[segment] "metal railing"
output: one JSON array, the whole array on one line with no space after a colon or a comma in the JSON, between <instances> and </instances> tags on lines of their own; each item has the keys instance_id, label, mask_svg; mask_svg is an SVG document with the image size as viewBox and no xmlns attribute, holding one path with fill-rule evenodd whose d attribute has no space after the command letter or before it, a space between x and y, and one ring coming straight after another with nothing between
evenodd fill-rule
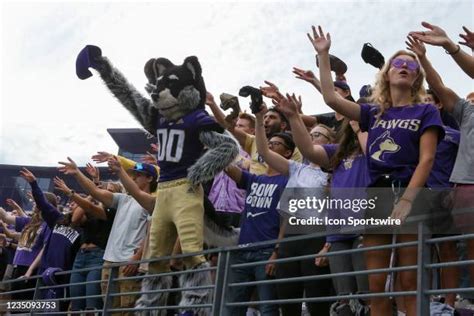
<instances>
[{"instance_id":1,"label":"metal railing","mask_svg":"<svg viewBox=\"0 0 474 316\"><path fill-rule=\"evenodd\" d=\"M418 233L417 240L402 243L390 244L339 251L333 251L322 255L314 254L294 257L237 264L231 264L231 256L235 251L249 250L253 248L297 241L303 242L313 238L324 237L326 232L304 235L240 246L209 249L198 253L186 254L136 261L136 264L149 263L174 259L182 259L188 256L218 254L217 266L205 268L156 274L146 274L128 277L118 277L119 268L130 263L111 264L106 268L111 270L107 280L92 281L96 283L106 282L106 291L102 294L91 296L57 298L49 301L64 302L95 297L103 299L104 303L101 311L102 315L110 315L115 312L133 312L168 309L179 310L189 310L199 308L208 309L210 315L222 315L225 307L270 304L278 304L320 302L332 302L344 299L368 299L377 297L416 296L417 315L429 315L430 296L451 293L459 293L474 292L474 287L465 288L431 289L431 270L468 265L474 265L474 260L467 260L452 262L433 263L431 253L432 245L443 242L474 239L474 233L461 235L431 238L422 222L418 225ZM328 296L320 297L304 297L293 299L279 299L264 301L228 302L228 292L231 287L254 286L261 284L274 284L291 282L330 279L337 277L366 275L378 273L385 273L398 272L416 269L417 274L416 289L411 291L399 291ZM232 269L262 265L269 263L284 263L302 260L306 260L324 256L328 257L369 251L393 249L416 246L418 259L416 265L348 272L286 278L270 279L262 281L254 281L233 283L229 283L229 275ZM173 293L192 290L207 290L212 291L213 303L184 306L173 305L167 306L154 306L138 308L112 308L113 298L124 296L138 296L147 293ZM188 273L207 272L215 272L215 282L211 285L182 288L176 287L169 289L164 289L119 293L117 289L117 283L121 281L140 281L147 278L167 276L181 276ZM44 286L40 276L36 276L26 279L4 281L3 286L27 280L35 280L36 286L31 289L25 289L0 293L0 311L5 311L5 303L14 293L34 292L33 299L38 300L41 296L40 291L88 284L92 282L82 282L51 286ZM73 273L102 269L102 265L97 267L70 271L58 272L56 276L64 276ZM66 314L60 311L54 312L30 312L36 315L44 314L53 315ZM67 311L69 315L81 314L85 311Z\"/></svg>"}]
</instances>

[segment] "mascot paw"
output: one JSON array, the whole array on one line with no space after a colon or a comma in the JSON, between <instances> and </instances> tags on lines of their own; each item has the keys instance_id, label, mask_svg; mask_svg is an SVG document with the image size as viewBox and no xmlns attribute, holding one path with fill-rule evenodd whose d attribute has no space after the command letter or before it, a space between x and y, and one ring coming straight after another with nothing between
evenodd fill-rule
<instances>
[{"instance_id":1,"label":"mascot paw","mask_svg":"<svg viewBox=\"0 0 474 316\"><path fill-rule=\"evenodd\" d=\"M76 73L79 78L80 79L84 80L92 76L92 74L88 68L90 67L95 69L99 69L100 65L100 58L102 57L102 53L100 48L96 46L92 45L88 45L84 47L78 55L76 61Z\"/></svg>"},{"instance_id":2,"label":"mascot paw","mask_svg":"<svg viewBox=\"0 0 474 316\"><path fill-rule=\"evenodd\" d=\"M251 96L251 101L250 108L253 114L260 112L263 103L262 92L258 89L254 87L250 86L245 86L240 89L239 94L240 96L245 97Z\"/></svg>"},{"instance_id":3,"label":"mascot paw","mask_svg":"<svg viewBox=\"0 0 474 316\"><path fill-rule=\"evenodd\" d=\"M188 178L191 183L193 187L198 185L203 182L209 180L204 177L205 171L203 166L199 164L195 164L188 169Z\"/></svg>"}]
</instances>

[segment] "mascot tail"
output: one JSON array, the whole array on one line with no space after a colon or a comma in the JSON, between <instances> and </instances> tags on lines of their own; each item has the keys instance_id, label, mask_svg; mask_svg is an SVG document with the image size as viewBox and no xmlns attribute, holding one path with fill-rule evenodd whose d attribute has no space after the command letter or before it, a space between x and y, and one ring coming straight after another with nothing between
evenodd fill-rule
<instances>
[{"instance_id":1,"label":"mascot tail","mask_svg":"<svg viewBox=\"0 0 474 316\"><path fill-rule=\"evenodd\" d=\"M210 202L206 196L204 199L204 207L205 211L204 220L204 242L207 244L208 248L224 247L229 246L233 246L237 245L240 231L240 228L236 228L225 223L224 219L219 213L223 212L217 212L211 202Z\"/></svg>"}]
</instances>

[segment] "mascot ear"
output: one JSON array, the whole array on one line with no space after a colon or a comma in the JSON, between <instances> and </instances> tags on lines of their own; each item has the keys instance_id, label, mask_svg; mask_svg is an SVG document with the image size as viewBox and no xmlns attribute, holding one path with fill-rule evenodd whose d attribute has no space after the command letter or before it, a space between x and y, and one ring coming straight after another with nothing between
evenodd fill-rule
<instances>
[{"instance_id":1,"label":"mascot ear","mask_svg":"<svg viewBox=\"0 0 474 316\"><path fill-rule=\"evenodd\" d=\"M195 80L200 77L201 77L202 71L201 66L196 56L188 56L184 61L183 66L187 68L192 73L193 77L194 81Z\"/></svg>"},{"instance_id":2,"label":"mascot ear","mask_svg":"<svg viewBox=\"0 0 474 316\"><path fill-rule=\"evenodd\" d=\"M167 68L174 66L172 62L165 58L160 58L156 59L152 58L145 64L144 69L145 74L150 84L156 84L156 80L162 75Z\"/></svg>"}]
</instances>

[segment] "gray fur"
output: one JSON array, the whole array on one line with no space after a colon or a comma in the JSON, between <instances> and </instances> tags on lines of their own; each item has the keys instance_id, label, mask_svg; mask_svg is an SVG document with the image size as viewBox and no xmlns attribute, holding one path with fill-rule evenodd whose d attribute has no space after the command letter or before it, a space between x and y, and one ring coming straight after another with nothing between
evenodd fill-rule
<instances>
[{"instance_id":1,"label":"gray fur","mask_svg":"<svg viewBox=\"0 0 474 316\"><path fill-rule=\"evenodd\" d=\"M146 130L154 135L156 134L155 126L157 114L157 110L152 105L151 101L143 96L134 86L130 84L120 71L114 67L106 57L101 57L99 63L98 72L108 88L120 102L138 121Z\"/></svg>"},{"instance_id":2,"label":"gray fur","mask_svg":"<svg viewBox=\"0 0 474 316\"><path fill-rule=\"evenodd\" d=\"M197 108L200 102L200 94L198 90L191 85L186 87L181 91L180 92L178 96L178 103L179 103L182 110L183 110L187 113Z\"/></svg>"},{"instance_id":3,"label":"gray fur","mask_svg":"<svg viewBox=\"0 0 474 316\"><path fill-rule=\"evenodd\" d=\"M178 306L185 306L203 304L209 304L212 302L213 294L213 290L205 289L199 290L194 290L182 291L182 298ZM192 273L187 273L181 276L180 281L180 288L188 288L192 287L212 285L212 281L210 271L199 271ZM207 308L200 308L196 309L193 309L194 315L202 316L206 316L211 314L211 309ZM209 268L210 266L208 262L204 262L194 268L194 269L198 269Z\"/></svg>"},{"instance_id":4,"label":"gray fur","mask_svg":"<svg viewBox=\"0 0 474 316\"><path fill-rule=\"evenodd\" d=\"M238 240L240 232L240 228L229 227L231 229L226 229L218 225L207 216L205 214L204 219L204 242L210 247L208 248L223 247L234 246L238 244Z\"/></svg>"},{"instance_id":5,"label":"gray fur","mask_svg":"<svg viewBox=\"0 0 474 316\"><path fill-rule=\"evenodd\" d=\"M234 138L230 137L227 133L223 134L211 131L204 131L200 133L200 139L203 144L209 148L209 150L195 162L195 164L188 169L188 178L194 186L195 185L207 181L213 178L226 167L233 162L239 153L239 148Z\"/></svg>"},{"instance_id":6,"label":"gray fur","mask_svg":"<svg viewBox=\"0 0 474 316\"><path fill-rule=\"evenodd\" d=\"M135 308L143 308L157 306L166 306L169 294L169 292L162 292L158 293L146 293L142 294L135 304ZM161 276L156 277L152 277L143 279L141 285L141 292L165 289L171 289L172 285L172 276ZM155 310L139 311L135 312L135 316L165 316L167 313L167 309L161 310Z\"/></svg>"}]
</instances>

